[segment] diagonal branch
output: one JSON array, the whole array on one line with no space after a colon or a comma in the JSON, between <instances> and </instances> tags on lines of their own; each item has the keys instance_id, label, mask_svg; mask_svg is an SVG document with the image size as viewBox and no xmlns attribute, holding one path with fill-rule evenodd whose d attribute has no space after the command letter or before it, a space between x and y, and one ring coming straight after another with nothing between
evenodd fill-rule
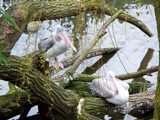
<instances>
[{"instance_id":1,"label":"diagonal branch","mask_svg":"<svg viewBox=\"0 0 160 120\"><path fill-rule=\"evenodd\" d=\"M122 10L120 10L112 16L109 20L105 22L94 39L92 43L91 41L90 47L89 45L88 50L87 48L83 54L81 54L81 55L75 62L69 70L67 70L65 74L69 74L72 75L84 59L93 48L99 40L104 34L106 28L117 18L120 13L122 13Z\"/></svg>"}]
</instances>

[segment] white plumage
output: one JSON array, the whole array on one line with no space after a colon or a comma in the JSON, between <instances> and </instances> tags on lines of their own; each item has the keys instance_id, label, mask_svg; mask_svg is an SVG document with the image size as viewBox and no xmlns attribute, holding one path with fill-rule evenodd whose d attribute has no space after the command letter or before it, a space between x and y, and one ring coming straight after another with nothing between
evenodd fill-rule
<instances>
[{"instance_id":1,"label":"white plumage","mask_svg":"<svg viewBox=\"0 0 160 120\"><path fill-rule=\"evenodd\" d=\"M60 25L56 25L56 29L55 32L50 33L46 34L44 38L39 42L38 47L40 52L45 54L46 58L49 58L49 62L57 69L58 69L57 65L56 65L50 60L53 58L57 59L57 56L65 52L66 50L67 52L68 47L70 47L75 51L77 52L76 49L71 42L67 36L65 32L61 26ZM59 67L64 68L63 64L57 61Z\"/></svg>"},{"instance_id":2,"label":"white plumage","mask_svg":"<svg viewBox=\"0 0 160 120\"><path fill-rule=\"evenodd\" d=\"M109 102L116 105L120 105L126 103L128 101L129 95L128 88L129 90L129 85L125 82L115 78L115 76L114 72L110 71L108 71L107 76L108 77L97 78L99 79L94 79L91 84L91 90L98 94L100 96L104 98Z\"/></svg>"}]
</instances>

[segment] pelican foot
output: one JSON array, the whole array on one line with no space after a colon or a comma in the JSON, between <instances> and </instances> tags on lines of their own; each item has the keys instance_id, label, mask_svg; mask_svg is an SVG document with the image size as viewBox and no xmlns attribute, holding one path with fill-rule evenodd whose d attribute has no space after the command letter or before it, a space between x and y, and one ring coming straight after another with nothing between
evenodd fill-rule
<instances>
[{"instance_id":1,"label":"pelican foot","mask_svg":"<svg viewBox=\"0 0 160 120\"><path fill-rule=\"evenodd\" d=\"M64 67L62 63L57 61L54 63L52 63L52 66L57 70L63 69Z\"/></svg>"},{"instance_id":2,"label":"pelican foot","mask_svg":"<svg viewBox=\"0 0 160 120\"><path fill-rule=\"evenodd\" d=\"M64 69L64 67L62 63L61 62L57 62L59 63L59 67L62 69Z\"/></svg>"}]
</instances>

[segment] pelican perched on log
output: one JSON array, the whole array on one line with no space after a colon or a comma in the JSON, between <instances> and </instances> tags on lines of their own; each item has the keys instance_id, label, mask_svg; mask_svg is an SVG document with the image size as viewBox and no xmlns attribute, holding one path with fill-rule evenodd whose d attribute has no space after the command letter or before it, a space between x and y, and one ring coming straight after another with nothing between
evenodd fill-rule
<instances>
[{"instance_id":1,"label":"pelican perched on log","mask_svg":"<svg viewBox=\"0 0 160 120\"><path fill-rule=\"evenodd\" d=\"M55 30L55 32L49 33L45 35L45 36L38 44L39 51L42 53L45 53L46 58L49 58L49 62L57 69L59 69L59 66L62 70L64 67L62 63L58 61L57 56L65 52L68 48L69 47L70 47L76 52L77 52L76 48L73 45L67 36L65 32L61 26L60 25L56 25ZM51 59L54 58L56 62L54 64Z\"/></svg>"},{"instance_id":2,"label":"pelican perched on log","mask_svg":"<svg viewBox=\"0 0 160 120\"><path fill-rule=\"evenodd\" d=\"M129 95L128 88L129 90L129 85L125 82L115 78L115 75L113 71L108 71L107 76L105 77L98 78L93 80L90 87L92 91L96 93L101 97L102 97L109 102L116 105L120 105L126 103L128 101Z\"/></svg>"}]
</instances>

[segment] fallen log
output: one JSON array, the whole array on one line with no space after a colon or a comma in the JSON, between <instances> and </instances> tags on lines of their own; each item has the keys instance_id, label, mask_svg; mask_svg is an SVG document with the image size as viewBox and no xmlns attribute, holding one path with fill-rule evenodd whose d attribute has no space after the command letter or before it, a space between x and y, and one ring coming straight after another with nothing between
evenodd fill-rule
<instances>
[{"instance_id":1,"label":"fallen log","mask_svg":"<svg viewBox=\"0 0 160 120\"><path fill-rule=\"evenodd\" d=\"M105 114L112 116L114 119L115 115L122 114L128 114L133 115L138 113L139 114L144 114L149 111L153 110L153 104L155 93L155 91L149 91L151 92L146 92L135 94L131 94L129 98L129 102L126 104L120 106L116 106L109 103L102 98L96 97L84 97L83 100L84 98L83 108L85 112L85 115L91 115L94 119L94 116L99 117L99 115L103 115L101 116L107 115ZM8 95L0 96L0 115L1 119L8 119L17 115L23 113L24 109L26 108L30 108L38 104L38 100L36 97L30 96L30 98L29 100L28 93L27 94L24 92L17 92ZM55 112L53 108L52 110L54 112ZM3 104L6 103L5 105ZM18 97L18 101L17 99Z\"/></svg>"},{"instance_id":2,"label":"fallen log","mask_svg":"<svg viewBox=\"0 0 160 120\"><path fill-rule=\"evenodd\" d=\"M153 110L154 100L155 95L155 91L151 91L149 92L145 92L141 93L133 94L129 96L129 102L125 104L118 106L116 106L112 104L110 104L103 99L99 98L86 98L84 101L84 103L85 111L90 114L94 115L98 113L99 113L100 116L109 115L113 117L112 119L119 119L117 118L113 118L121 114L126 114L135 115L135 113L138 114L144 114L151 110ZM93 108L95 109L92 109Z\"/></svg>"},{"instance_id":3,"label":"fallen log","mask_svg":"<svg viewBox=\"0 0 160 120\"><path fill-rule=\"evenodd\" d=\"M44 75L38 70L32 66L32 61L26 59L13 56L11 56L7 58L8 63L7 68L3 65L0 65L0 79L2 79L6 81L8 81L16 85L22 89L24 89L24 90L34 94L38 99L40 101L44 103L50 107L51 108L58 112L67 118L71 118L69 117L73 114L72 118L73 117L75 117L73 113L74 110L76 114L76 107L78 103L79 96L76 94L72 92L69 92L57 85L49 78Z\"/></svg>"}]
</instances>

